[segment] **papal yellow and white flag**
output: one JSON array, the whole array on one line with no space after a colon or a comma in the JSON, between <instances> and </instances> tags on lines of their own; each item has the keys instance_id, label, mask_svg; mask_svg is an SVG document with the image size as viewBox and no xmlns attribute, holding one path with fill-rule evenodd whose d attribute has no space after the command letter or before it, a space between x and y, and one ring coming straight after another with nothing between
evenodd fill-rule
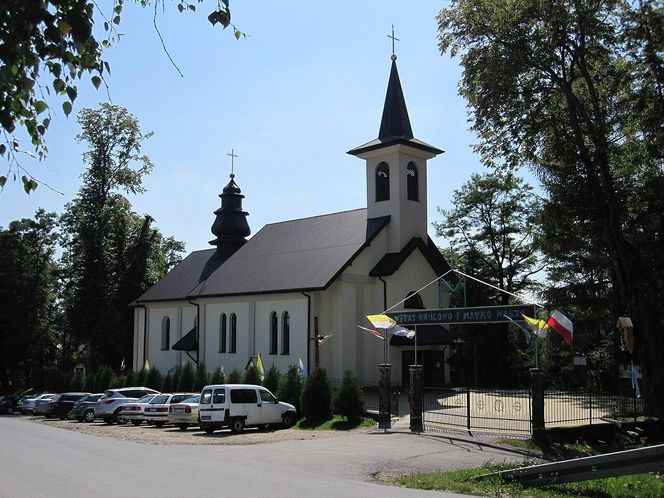
<instances>
[{"instance_id":1,"label":"papal yellow and white flag","mask_svg":"<svg viewBox=\"0 0 664 498\"><path fill-rule=\"evenodd\" d=\"M150 366L149 365L148 359L146 358L144 363L144 367L142 367L146 370L149 370Z\"/></svg>"},{"instance_id":2,"label":"papal yellow and white flag","mask_svg":"<svg viewBox=\"0 0 664 498\"><path fill-rule=\"evenodd\" d=\"M522 316L528 327L533 333L540 337L546 336L549 327L545 321L540 319L532 318L522 314Z\"/></svg>"},{"instance_id":3,"label":"papal yellow and white flag","mask_svg":"<svg viewBox=\"0 0 664 498\"><path fill-rule=\"evenodd\" d=\"M396 325L396 321L386 315L378 314L380 315L367 315L367 319L371 322L374 327L382 329L388 329Z\"/></svg>"}]
</instances>

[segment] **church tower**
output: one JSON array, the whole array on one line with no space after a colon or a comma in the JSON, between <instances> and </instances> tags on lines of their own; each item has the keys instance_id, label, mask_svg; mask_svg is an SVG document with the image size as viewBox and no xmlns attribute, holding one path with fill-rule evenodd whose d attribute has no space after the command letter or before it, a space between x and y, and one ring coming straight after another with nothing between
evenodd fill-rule
<instances>
[{"instance_id":1,"label":"church tower","mask_svg":"<svg viewBox=\"0 0 664 498\"><path fill-rule=\"evenodd\" d=\"M221 207L213 212L216 216L210 231L217 237L208 243L217 246L216 256L223 261L227 260L234 253L247 242L246 239L251 233L247 220L248 213L242 209L242 200L244 196L234 180L235 175L231 173L229 182L224 188L222 192L219 196L221 199Z\"/></svg>"},{"instance_id":2,"label":"church tower","mask_svg":"<svg viewBox=\"0 0 664 498\"><path fill-rule=\"evenodd\" d=\"M414 138L396 65L396 56L393 52L389 79L378 138L347 152L366 161L367 195L367 215L369 219L385 216L391 217L388 229L388 252L399 252L414 237L420 238L424 241L428 241L427 195L427 161L444 152L439 149Z\"/></svg>"}]
</instances>

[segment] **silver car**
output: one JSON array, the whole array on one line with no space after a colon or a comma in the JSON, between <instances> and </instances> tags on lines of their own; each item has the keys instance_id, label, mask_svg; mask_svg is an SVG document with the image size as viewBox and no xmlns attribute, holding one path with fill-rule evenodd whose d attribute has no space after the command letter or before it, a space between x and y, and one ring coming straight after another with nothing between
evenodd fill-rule
<instances>
[{"instance_id":1,"label":"silver car","mask_svg":"<svg viewBox=\"0 0 664 498\"><path fill-rule=\"evenodd\" d=\"M143 417L148 424L153 424L160 428L168 422L169 408L171 404L181 402L186 399L197 395L197 393L163 393L160 395L156 396L150 401L145 409Z\"/></svg>"},{"instance_id":2,"label":"silver car","mask_svg":"<svg viewBox=\"0 0 664 498\"><path fill-rule=\"evenodd\" d=\"M124 387L126 388L110 389L105 391L102 397L97 402L94 409L96 419L101 419L108 424L112 424L119 421L119 414L124 404L131 403L148 394L160 394L156 390L145 387Z\"/></svg>"}]
</instances>

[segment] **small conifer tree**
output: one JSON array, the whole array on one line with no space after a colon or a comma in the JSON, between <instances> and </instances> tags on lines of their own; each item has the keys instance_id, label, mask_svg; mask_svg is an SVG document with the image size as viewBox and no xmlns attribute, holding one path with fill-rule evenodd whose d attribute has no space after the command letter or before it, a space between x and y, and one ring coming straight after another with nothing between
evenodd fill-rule
<instances>
[{"instance_id":1,"label":"small conifer tree","mask_svg":"<svg viewBox=\"0 0 664 498\"><path fill-rule=\"evenodd\" d=\"M126 375L125 378L125 387L131 387L135 385L135 380L136 376L134 371L133 370L129 370Z\"/></svg>"},{"instance_id":2,"label":"small conifer tree","mask_svg":"<svg viewBox=\"0 0 664 498\"><path fill-rule=\"evenodd\" d=\"M306 380L302 389L300 404L303 416L310 421L324 421L330 419L332 415L332 388L326 370L316 367Z\"/></svg>"},{"instance_id":3,"label":"small conifer tree","mask_svg":"<svg viewBox=\"0 0 664 498\"><path fill-rule=\"evenodd\" d=\"M298 413L300 413L300 399L302 388L302 381L299 368L297 365L291 365L288 369L285 375L281 377L277 393L277 397L282 401L294 405Z\"/></svg>"},{"instance_id":4,"label":"small conifer tree","mask_svg":"<svg viewBox=\"0 0 664 498\"><path fill-rule=\"evenodd\" d=\"M341 387L336 394L334 402L335 413L344 416L350 421L356 420L362 418L365 413L365 399L360 385L352 372L349 370L345 372Z\"/></svg>"},{"instance_id":5,"label":"small conifer tree","mask_svg":"<svg viewBox=\"0 0 664 498\"><path fill-rule=\"evenodd\" d=\"M152 389L159 390L163 383L163 376L157 368L151 368L148 372L145 382L145 386Z\"/></svg>"},{"instance_id":6,"label":"small conifer tree","mask_svg":"<svg viewBox=\"0 0 664 498\"><path fill-rule=\"evenodd\" d=\"M82 375L79 371L77 371L72 378L70 383L69 390L75 392L82 392L83 390L84 379Z\"/></svg>"},{"instance_id":7,"label":"small conifer tree","mask_svg":"<svg viewBox=\"0 0 664 498\"><path fill-rule=\"evenodd\" d=\"M173 379L171 371L169 371L164 378L163 381L160 391L165 393L172 392Z\"/></svg>"},{"instance_id":8,"label":"small conifer tree","mask_svg":"<svg viewBox=\"0 0 664 498\"><path fill-rule=\"evenodd\" d=\"M165 390L162 392L172 392L176 391L179 383L180 378L182 374L182 367L177 366L173 371L172 378L172 383L169 390Z\"/></svg>"},{"instance_id":9,"label":"small conifer tree","mask_svg":"<svg viewBox=\"0 0 664 498\"><path fill-rule=\"evenodd\" d=\"M200 392L209 382L209 378L205 364L202 362L200 362L196 369L194 383L194 392Z\"/></svg>"},{"instance_id":10,"label":"small conifer tree","mask_svg":"<svg viewBox=\"0 0 664 498\"><path fill-rule=\"evenodd\" d=\"M149 370L145 369L141 369L141 370L137 372L135 379L135 384L137 387L141 387L145 386L147 377L149 372Z\"/></svg>"},{"instance_id":11,"label":"small conifer tree","mask_svg":"<svg viewBox=\"0 0 664 498\"><path fill-rule=\"evenodd\" d=\"M176 390L178 392L192 392L194 385L194 379L195 373L191 363L187 362L182 368L181 375L180 375Z\"/></svg>"},{"instance_id":12,"label":"small conifer tree","mask_svg":"<svg viewBox=\"0 0 664 498\"><path fill-rule=\"evenodd\" d=\"M99 368L95 376L95 392L103 392L109 388L113 375L112 370L108 366L104 366Z\"/></svg>"},{"instance_id":13,"label":"small conifer tree","mask_svg":"<svg viewBox=\"0 0 664 498\"><path fill-rule=\"evenodd\" d=\"M243 378L243 383L245 384L260 385L261 383L259 374L257 369L253 364L245 370Z\"/></svg>"},{"instance_id":14,"label":"small conifer tree","mask_svg":"<svg viewBox=\"0 0 664 498\"><path fill-rule=\"evenodd\" d=\"M275 364L272 364L268 370L265 376L263 384L270 392L276 394L278 390L280 378L280 374L277 369Z\"/></svg>"},{"instance_id":15,"label":"small conifer tree","mask_svg":"<svg viewBox=\"0 0 664 498\"><path fill-rule=\"evenodd\" d=\"M228 384L238 384L242 382L242 375L237 369L233 369L229 375L227 381Z\"/></svg>"},{"instance_id":16,"label":"small conifer tree","mask_svg":"<svg viewBox=\"0 0 664 498\"><path fill-rule=\"evenodd\" d=\"M221 368L222 367L217 367L213 372L210 379L210 384L225 384L226 382L226 377L224 373Z\"/></svg>"}]
</instances>

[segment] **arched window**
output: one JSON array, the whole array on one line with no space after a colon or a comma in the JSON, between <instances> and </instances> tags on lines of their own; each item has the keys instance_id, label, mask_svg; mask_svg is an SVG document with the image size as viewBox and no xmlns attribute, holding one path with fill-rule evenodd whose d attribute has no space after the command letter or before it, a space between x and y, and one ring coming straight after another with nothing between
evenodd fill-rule
<instances>
[{"instance_id":1,"label":"arched window","mask_svg":"<svg viewBox=\"0 0 664 498\"><path fill-rule=\"evenodd\" d=\"M230 314L230 336L229 353L236 353L237 349L237 318L235 313Z\"/></svg>"},{"instance_id":2,"label":"arched window","mask_svg":"<svg viewBox=\"0 0 664 498\"><path fill-rule=\"evenodd\" d=\"M376 176L375 180L376 194L376 202L384 201L390 199L390 188L389 167L387 163L381 162L376 168Z\"/></svg>"},{"instance_id":3,"label":"arched window","mask_svg":"<svg viewBox=\"0 0 664 498\"><path fill-rule=\"evenodd\" d=\"M416 165L412 162L409 162L406 170L407 178L407 199L414 201L419 201L418 177L418 173Z\"/></svg>"},{"instance_id":4,"label":"arched window","mask_svg":"<svg viewBox=\"0 0 664 498\"><path fill-rule=\"evenodd\" d=\"M219 336L219 346L218 353L226 353L227 345L227 318L225 313L222 313L220 317Z\"/></svg>"},{"instance_id":5,"label":"arched window","mask_svg":"<svg viewBox=\"0 0 664 498\"><path fill-rule=\"evenodd\" d=\"M288 355L290 350L290 321L289 314L286 310L282 316L282 340L281 355Z\"/></svg>"},{"instance_id":6,"label":"arched window","mask_svg":"<svg viewBox=\"0 0 664 498\"><path fill-rule=\"evenodd\" d=\"M407 298L404 304L404 308L409 309L424 309L424 305L422 300L419 294L416 294L413 290L407 294Z\"/></svg>"},{"instance_id":7,"label":"arched window","mask_svg":"<svg viewBox=\"0 0 664 498\"><path fill-rule=\"evenodd\" d=\"M170 346L170 319L168 316L164 316L162 320L161 329L161 350L168 350Z\"/></svg>"},{"instance_id":8,"label":"arched window","mask_svg":"<svg viewBox=\"0 0 664 498\"><path fill-rule=\"evenodd\" d=\"M270 341L269 354L278 354L278 320L277 313L273 311L270 315Z\"/></svg>"}]
</instances>

